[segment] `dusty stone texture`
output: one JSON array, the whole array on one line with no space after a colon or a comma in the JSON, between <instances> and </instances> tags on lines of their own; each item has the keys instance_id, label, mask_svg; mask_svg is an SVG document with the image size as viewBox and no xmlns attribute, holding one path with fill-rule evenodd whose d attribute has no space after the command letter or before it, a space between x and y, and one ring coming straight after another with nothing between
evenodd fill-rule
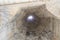
<instances>
[{"instance_id":1,"label":"dusty stone texture","mask_svg":"<svg viewBox=\"0 0 60 40\"><path fill-rule=\"evenodd\" d=\"M58 19L56 19L56 17L47 10L45 5L41 5L41 6L33 6L33 7L23 8L21 9L22 10L17 12L18 14L16 14L12 21L10 23L14 24L15 26L11 26L12 30L11 32L12 32L12 36L9 37L9 40L53 40L53 36L54 36L54 27L55 27L55 22L58 21ZM25 15L30 13L34 13L35 12L35 14L40 17L41 20L40 20L41 22L40 22L41 24L39 24L39 26L37 28L34 29L34 27L32 29L28 29L26 26L23 25L24 22L22 21L24 16L25 17ZM27 31L28 31L29 35L28 36L26 35ZM29 31L31 31L31 33ZM30 30L28 31L28 30ZM10 38L10 37L12 37ZM55 20L56 20L56 21ZM28 29L28 30L27 30Z\"/></svg>"},{"instance_id":2,"label":"dusty stone texture","mask_svg":"<svg viewBox=\"0 0 60 40\"><path fill-rule=\"evenodd\" d=\"M19 12L20 10L19 8L20 8L20 6L24 7L26 5L23 4L19 6L19 4L16 4L17 5L3 6L9 9L8 9L10 14L12 15L11 18L6 25L3 26L3 27L0 25L2 27L0 32L1 32L0 35L1 36L0 40L60 40L60 33L59 32L60 31L59 27L60 28L60 19L59 20L60 16L59 16L59 11L58 10L59 10L59 6L57 4L60 4L56 2L59 2L59 1L54 1L54 0L50 2L48 2L46 3L46 7L48 8L46 9L45 6L42 7L39 9L39 7L37 7L35 11L37 10L39 12L39 14L36 13L36 15L38 15L39 17L43 17L44 16L46 19L42 18L42 25L43 23L45 24L44 22L46 22L47 24L50 24L48 26L46 25L46 27L44 27L44 24L43 27L41 27L40 26L38 27L39 30L36 29L35 31L36 33L33 32L32 34L30 34L30 36L26 36L26 31L28 31L26 30L27 28L22 25L22 21L20 19L22 19L24 16L22 16L26 14L26 12L24 12L25 10L21 10L21 13ZM32 9L35 9L34 7L31 7L30 9L26 7L22 9L26 9L27 11L33 12L34 10L32 11ZM27 3L28 4L28 7L31 6L30 4ZM40 10L42 14L40 14L40 12L38 10ZM42 31L44 28L46 31ZM34 34L39 34L39 35L36 35L34 36ZM42 32L39 34L39 32ZM3 7L1 6L0 8ZM51 30L50 32L49 30ZM49 21L46 20L49 20ZM19 9L19 11L18 10ZM47 9L49 9L47 10ZM15 16L15 15L17 15ZM16 17L14 18L14 17ZM7 18L7 19L9 19ZM12 20L12 19L14 19ZM0 21L0 22L2 22ZM12 21L10 22L10 21ZM23 5L24 5L24 6ZM58 6L58 7L57 6ZM43 9L42 9L43 8ZM27 10L28 9L28 10ZM41 9L41 10L40 10ZM48 11L49 10L49 11ZM45 12L46 12L46 13ZM48 13L48 14L47 14ZM56 17L55 17L56 16ZM45 21L44 21L45 20ZM44 21L44 22L43 22ZM46 21L47 21L47 22ZM49 22L50 21L50 22ZM4 34L4 35L3 34ZM3 35L3 36L2 36Z\"/></svg>"}]
</instances>

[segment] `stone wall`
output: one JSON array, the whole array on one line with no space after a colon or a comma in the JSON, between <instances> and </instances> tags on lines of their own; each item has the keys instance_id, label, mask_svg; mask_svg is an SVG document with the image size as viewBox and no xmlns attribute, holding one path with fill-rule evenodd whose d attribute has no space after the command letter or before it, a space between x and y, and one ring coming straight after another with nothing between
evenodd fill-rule
<instances>
[{"instance_id":1,"label":"stone wall","mask_svg":"<svg viewBox=\"0 0 60 40\"><path fill-rule=\"evenodd\" d=\"M56 1L50 1L50 2L45 1L45 2L30 2L30 3L14 4L14 5L6 5L6 6L0 6L0 11L1 13L0 13L1 17L0 18L1 21L0 21L1 23L0 23L0 31L1 33L0 33L0 36L1 36L0 40L60 40L60 33L59 33L60 22L59 21L60 21L60 16L59 16L59 6L58 6L59 3L57 3L58 1L56 2ZM36 13L38 16L41 16L42 15L43 16L47 18L50 17L51 19L49 19L51 21L49 22L49 27L47 26L46 30L47 30L48 32L47 33L42 31L43 33L40 34L40 36L32 36L34 33L31 36L26 36L26 31L28 31L26 30L26 27L24 27L23 26L21 27L22 24L23 23L20 19L23 18L23 15L25 15L26 12L24 12L25 9L27 10L30 11L30 10L28 10L30 6L30 8L32 8L32 10L31 10L33 12L34 10L33 10L35 6L36 7L36 6L42 6L42 7L40 7L40 9L39 9L39 7L36 8L35 10L38 12L40 10L41 11L41 13L39 12L39 14L41 14L41 15L39 15ZM44 18L42 18L42 24L43 24L43 21L47 23L48 21L46 21L46 20L48 20L48 19L44 19ZM41 30L38 31L36 30L36 32L38 35ZM51 30L51 32L48 31L48 29L50 29ZM42 6L43 4L44 6ZM45 29L45 28L42 28ZM39 4L37 5L37 4ZM53 6L53 5L55 5ZM42 8L43 7L43 9ZM24 9L22 10L22 9ZM47 13L49 13L47 14ZM40 27L40 26L38 28ZM49 34L49 33L51 33ZM44 35L42 36L42 35ZM50 35L52 35L50 36ZM43 0L44 1L44 0ZM57 6L58 6L58 7ZM41 10L40 9L41 9ZM32 10L33 10L33 11ZM42 14L41 14L42 13ZM45 20L45 21L44 20ZM50 28L49 28L50 27ZM39 39L40 38L40 39Z\"/></svg>"}]
</instances>

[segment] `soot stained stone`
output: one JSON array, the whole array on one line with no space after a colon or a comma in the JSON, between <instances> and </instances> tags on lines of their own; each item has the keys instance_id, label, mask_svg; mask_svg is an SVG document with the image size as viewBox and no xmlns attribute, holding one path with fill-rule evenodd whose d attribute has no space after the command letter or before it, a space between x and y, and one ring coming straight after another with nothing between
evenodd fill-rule
<instances>
[{"instance_id":1,"label":"soot stained stone","mask_svg":"<svg viewBox=\"0 0 60 40\"><path fill-rule=\"evenodd\" d=\"M24 21L24 26L25 26L30 29L35 28L37 28L39 24L40 20L40 18L35 14L26 14L23 19Z\"/></svg>"},{"instance_id":2,"label":"soot stained stone","mask_svg":"<svg viewBox=\"0 0 60 40\"><path fill-rule=\"evenodd\" d=\"M35 14L36 13L32 13L30 14L26 14L23 18L23 23L24 27L28 28L27 29L27 31L26 35L28 35L32 34L33 36L34 32L31 31L34 31L37 27L38 29L38 27L40 24L40 17Z\"/></svg>"}]
</instances>

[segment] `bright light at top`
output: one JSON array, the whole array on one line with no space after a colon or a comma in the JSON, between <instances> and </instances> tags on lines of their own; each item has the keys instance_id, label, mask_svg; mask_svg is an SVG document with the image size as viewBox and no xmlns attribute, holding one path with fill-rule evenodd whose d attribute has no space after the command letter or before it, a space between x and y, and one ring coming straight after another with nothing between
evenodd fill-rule
<instances>
[{"instance_id":1,"label":"bright light at top","mask_svg":"<svg viewBox=\"0 0 60 40\"><path fill-rule=\"evenodd\" d=\"M28 16L27 20L28 19L29 20L33 20L34 18L32 15Z\"/></svg>"}]
</instances>

